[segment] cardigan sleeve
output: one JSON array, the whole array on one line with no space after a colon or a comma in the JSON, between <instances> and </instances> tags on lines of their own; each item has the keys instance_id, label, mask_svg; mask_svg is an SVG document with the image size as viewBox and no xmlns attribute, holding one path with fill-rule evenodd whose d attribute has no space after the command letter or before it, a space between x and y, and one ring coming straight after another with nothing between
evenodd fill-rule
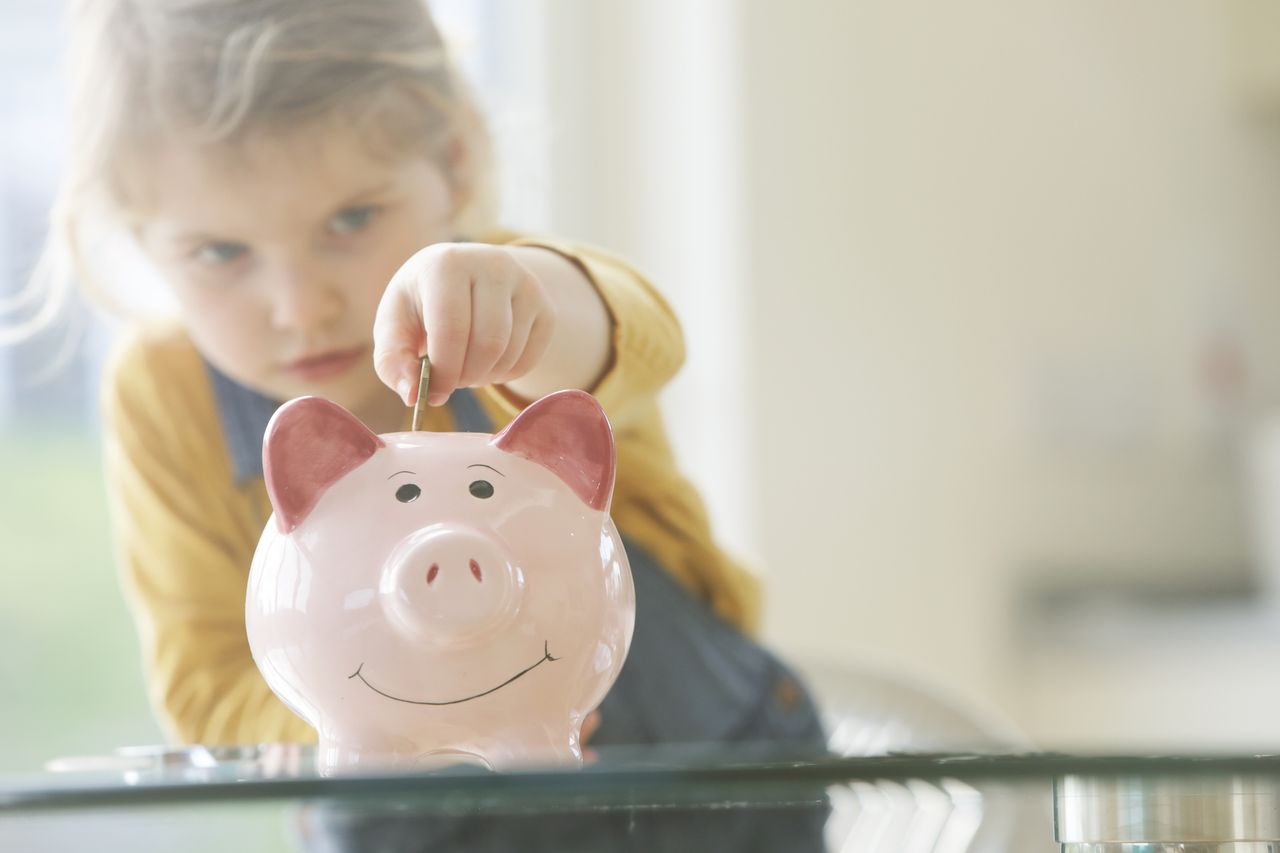
<instances>
[{"instance_id":1,"label":"cardigan sleeve","mask_svg":"<svg viewBox=\"0 0 1280 853\"><path fill-rule=\"evenodd\" d=\"M658 391L675 376L685 359L685 345L679 321L667 301L643 275L621 259L597 248L532 237L516 237L498 240L506 244L544 248L557 253L579 266L602 298L611 318L611 359L605 373L590 392L599 400L615 430L625 430L647 416ZM495 385L482 391L504 423L514 417L526 401L513 399Z\"/></svg>"}]
</instances>

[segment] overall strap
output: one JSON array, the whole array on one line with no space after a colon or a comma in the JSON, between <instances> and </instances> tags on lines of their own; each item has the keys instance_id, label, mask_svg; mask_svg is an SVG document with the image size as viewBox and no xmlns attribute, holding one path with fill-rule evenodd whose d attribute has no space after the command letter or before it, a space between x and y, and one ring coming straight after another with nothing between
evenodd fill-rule
<instances>
[{"instance_id":1,"label":"overall strap","mask_svg":"<svg viewBox=\"0 0 1280 853\"><path fill-rule=\"evenodd\" d=\"M471 388L458 388L451 394L448 406L452 413L457 431L466 432L493 433L494 429L493 421L483 407Z\"/></svg>"}]
</instances>

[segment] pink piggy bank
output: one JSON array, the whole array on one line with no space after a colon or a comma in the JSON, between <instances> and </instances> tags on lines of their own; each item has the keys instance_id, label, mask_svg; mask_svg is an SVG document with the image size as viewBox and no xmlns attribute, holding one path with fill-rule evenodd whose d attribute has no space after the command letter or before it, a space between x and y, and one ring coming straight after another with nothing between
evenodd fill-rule
<instances>
[{"instance_id":1,"label":"pink piggy bank","mask_svg":"<svg viewBox=\"0 0 1280 853\"><path fill-rule=\"evenodd\" d=\"M496 770L530 764L580 764L580 730L585 716L600 703L624 664L634 627L634 591L626 553L608 513L615 475L614 439L602 408L585 392L564 390L533 403L499 434L412 432L375 435L343 407L316 397L297 398L278 409L267 429L263 453L266 483L275 512L258 543L249 578L245 618L252 655L272 691L319 732L318 769L326 775L343 768L477 762Z\"/></svg>"}]
</instances>

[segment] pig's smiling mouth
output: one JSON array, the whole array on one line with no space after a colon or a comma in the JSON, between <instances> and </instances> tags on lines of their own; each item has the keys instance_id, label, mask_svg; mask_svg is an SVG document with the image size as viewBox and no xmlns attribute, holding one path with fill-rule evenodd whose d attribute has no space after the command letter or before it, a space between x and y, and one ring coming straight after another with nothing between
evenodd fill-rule
<instances>
[{"instance_id":1,"label":"pig's smiling mouth","mask_svg":"<svg viewBox=\"0 0 1280 853\"><path fill-rule=\"evenodd\" d=\"M544 641L544 655L536 663L527 667L493 688L463 698L445 701L422 701L406 699L389 694L372 685L362 674L363 662L358 666L356 671L347 678L358 678L370 689L380 695L392 700L409 704L428 706L444 706L462 703L491 694L512 683L548 661L557 661L561 659L550 655L547 641Z\"/></svg>"}]
</instances>

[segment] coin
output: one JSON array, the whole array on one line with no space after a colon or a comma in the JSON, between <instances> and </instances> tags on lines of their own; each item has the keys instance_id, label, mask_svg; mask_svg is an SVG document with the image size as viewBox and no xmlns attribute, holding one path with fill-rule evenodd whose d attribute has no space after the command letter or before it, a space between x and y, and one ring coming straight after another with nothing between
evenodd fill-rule
<instances>
[{"instance_id":1,"label":"coin","mask_svg":"<svg viewBox=\"0 0 1280 853\"><path fill-rule=\"evenodd\" d=\"M427 398L430 374L430 363L428 357L424 355L421 359L421 368L418 395L413 411L412 422L412 428L415 432L421 429L421 424L427 408Z\"/></svg>"}]
</instances>

